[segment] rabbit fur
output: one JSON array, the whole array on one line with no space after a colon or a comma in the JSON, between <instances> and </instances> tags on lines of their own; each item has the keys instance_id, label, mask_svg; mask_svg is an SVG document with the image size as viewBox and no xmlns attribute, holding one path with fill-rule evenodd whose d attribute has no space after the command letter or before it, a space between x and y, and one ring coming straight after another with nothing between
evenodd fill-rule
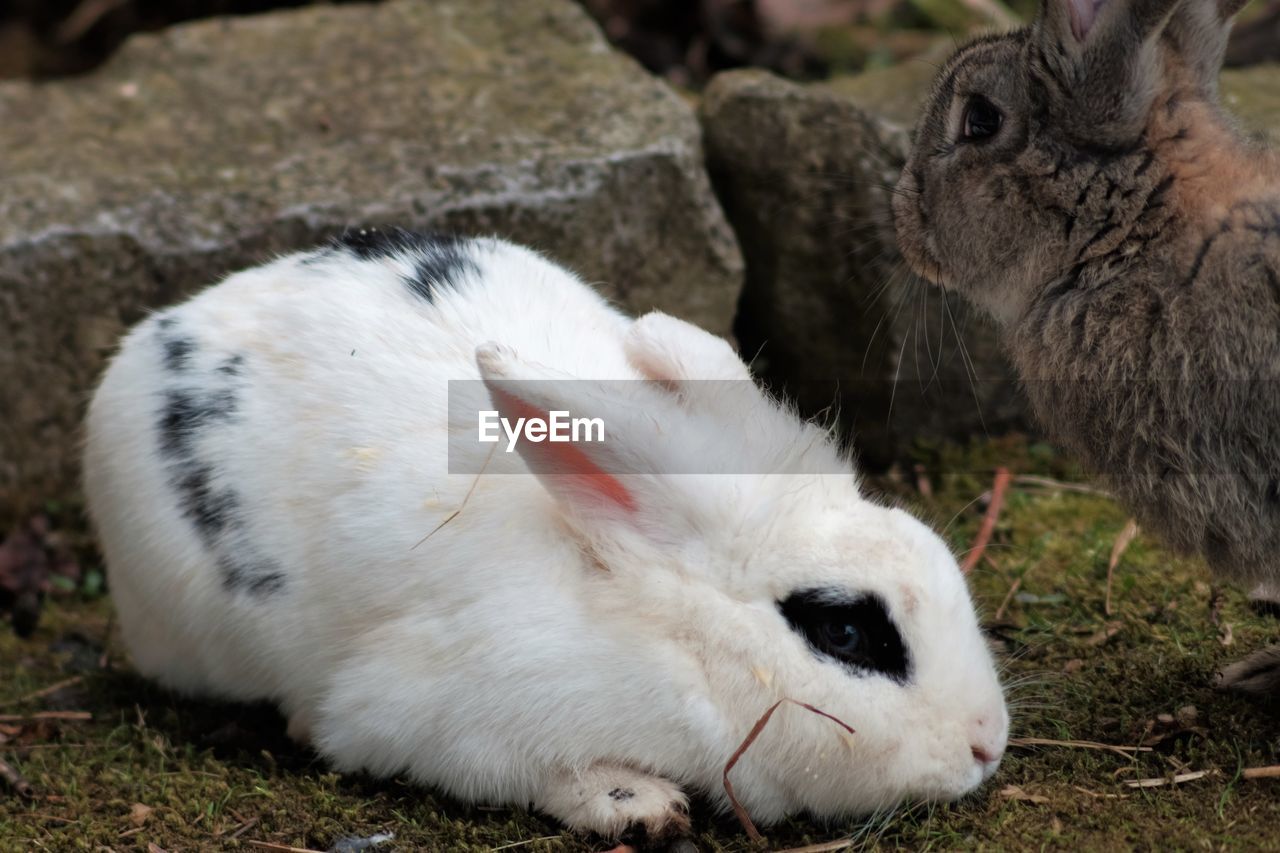
<instances>
[{"instance_id":1,"label":"rabbit fur","mask_svg":"<svg viewBox=\"0 0 1280 853\"><path fill-rule=\"evenodd\" d=\"M299 736L340 769L409 777L469 802L534 806L576 829L614 837L638 828L655 838L686 830L685 791L699 791L724 808L723 766L765 709L784 696L809 703L849 724L855 733L787 704L733 770L735 792L755 820L768 823L800 810L824 817L867 812L907 800L955 799L995 771L1009 731L1005 701L964 580L943 541L908 513L869 501L830 435L765 396L727 342L664 314L627 318L566 270L506 241L362 231L236 275L140 323L122 343L89 407L83 477L125 640L139 671L182 693L277 703ZM450 419L450 380L506 414L563 409L604 416L609 442L580 447L587 474L567 475L562 446L520 440L516 453L449 439L476 424ZM832 629L823 619L854 609L870 622L853 626L885 641L861 665L826 653L810 632Z\"/></svg>"},{"instance_id":2,"label":"rabbit fur","mask_svg":"<svg viewBox=\"0 0 1280 853\"><path fill-rule=\"evenodd\" d=\"M918 273L980 305L995 319L1034 411L1051 436L1101 474L1142 523L1181 551L1203 554L1213 571L1245 584L1280 581L1280 307L1280 158L1241 134L1219 103L1217 78L1237 0L1044 0L1039 18L1025 29L981 39L959 50L940 71L894 198L895 227L904 256ZM1280 666L1269 679L1253 679L1280 696Z\"/></svg>"}]
</instances>

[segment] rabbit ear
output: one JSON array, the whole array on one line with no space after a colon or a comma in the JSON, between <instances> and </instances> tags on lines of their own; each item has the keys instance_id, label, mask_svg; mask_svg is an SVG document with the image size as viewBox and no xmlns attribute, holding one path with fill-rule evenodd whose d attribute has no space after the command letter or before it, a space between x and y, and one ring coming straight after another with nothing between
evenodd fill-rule
<instances>
[{"instance_id":1,"label":"rabbit ear","mask_svg":"<svg viewBox=\"0 0 1280 853\"><path fill-rule=\"evenodd\" d=\"M1035 31L1040 57L1053 84L1050 96L1055 100L1054 109L1073 137L1099 146L1118 147L1134 144L1141 135L1163 71L1159 39L1179 3L1194 0L1044 0Z\"/></svg>"},{"instance_id":2,"label":"rabbit ear","mask_svg":"<svg viewBox=\"0 0 1280 853\"><path fill-rule=\"evenodd\" d=\"M1168 25L1167 34L1174 51L1207 95L1216 96L1218 75L1222 65L1234 16L1246 5L1247 0L1184 0Z\"/></svg>"},{"instance_id":3,"label":"rabbit ear","mask_svg":"<svg viewBox=\"0 0 1280 853\"><path fill-rule=\"evenodd\" d=\"M674 384L691 380L751 380L750 371L727 341L691 324L654 310L635 321L626 335L624 346L629 362L643 375L659 382Z\"/></svg>"},{"instance_id":4,"label":"rabbit ear","mask_svg":"<svg viewBox=\"0 0 1280 853\"><path fill-rule=\"evenodd\" d=\"M556 441L550 434L539 438L526 431L515 440L515 449L556 500L579 515L621 517L636 512L636 500L622 480L626 462L609 443L608 428L598 414L604 403L598 391L600 383L541 375L535 370L519 364L513 350L488 343L476 349L476 361L498 415L510 424L527 424L537 420L549 423L553 412L569 413L569 417L599 418L599 442L594 434L581 436L584 440ZM506 451L506 446L499 446L494 452Z\"/></svg>"}]
</instances>

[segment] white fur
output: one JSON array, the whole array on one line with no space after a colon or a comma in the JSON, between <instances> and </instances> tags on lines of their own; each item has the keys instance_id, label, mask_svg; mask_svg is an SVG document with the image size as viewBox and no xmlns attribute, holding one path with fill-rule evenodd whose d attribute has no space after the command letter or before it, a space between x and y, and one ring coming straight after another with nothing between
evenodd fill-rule
<instances>
[{"instance_id":1,"label":"white fur","mask_svg":"<svg viewBox=\"0 0 1280 853\"><path fill-rule=\"evenodd\" d=\"M621 819L573 794L587 779L646 774L644 797L671 807L663 779L700 791L723 807L722 767L759 716L781 696L807 702L849 723L856 735L793 705L784 705L732 773L735 791L754 819L766 823L802 809L823 817L866 812L905 800L963 796L995 769L974 759L975 745L998 760L1008 732L1006 706L961 573L941 539L906 513L867 501L828 437L743 383L682 383L690 378L746 379L746 368L725 342L662 314L631 321L564 270L528 251L494 239L461 244L475 266L428 301L407 289L416 249L366 261L338 248L295 255L237 274L131 331L89 409L85 480L125 638L139 671L183 692L275 703L337 768L402 773L468 801L535 805L577 827L616 833ZM481 379L476 350L491 386L505 378L663 379L602 402L618 436L601 464L615 467L637 505L634 513L617 512L529 475L520 456L495 452L483 475L447 473L447 379ZM911 682L852 672L816 655L780 615L776 602L811 586L877 594L886 602L912 656ZM209 485L236 495L234 530L199 535L173 481L184 465L161 450L166 395L183 391L234 396L234 413L193 433L184 457L208 464ZM226 587L216 559L247 549L281 568L281 588L265 595ZM165 336L188 336L193 344L180 370L165 364ZM238 377L217 371L234 355L244 356Z\"/></svg>"}]
</instances>

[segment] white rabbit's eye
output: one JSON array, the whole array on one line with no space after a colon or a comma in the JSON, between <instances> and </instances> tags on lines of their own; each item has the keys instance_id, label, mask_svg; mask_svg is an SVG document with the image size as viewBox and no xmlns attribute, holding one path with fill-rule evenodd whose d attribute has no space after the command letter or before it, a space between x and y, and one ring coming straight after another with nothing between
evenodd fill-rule
<instances>
[{"instance_id":1,"label":"white rabbit's eye","mask_svg":"<svg viewBox=\"0 0 1280 853\"><path fill-rule=\"evenodd\" d=\"M988 100L980 96L971 96L966 104L962 122L962 141L976 142L985 140L995 136L1003 125L1003 115L997 107Z\"/></svg>"},{"instance_id":2,"label":"white rabbit's eye","mask_svg":"<svg viewBox=\"0 0 1280 853\"><path fill-rule=\"evenodd\" d=\"M887 675L899 681L908 681L910 667L907 652L901 637L882 600L874 595L851 596L838 590L810 589L795 592L779 604L779 609L795 631L804 637L818 655L829 658L862 672L870 671Z\"/></svg>"},{"instance_id":3,"label":"white rabbit's eye","mask_svg":"<svg viewBox=\"0 0 1280 853\"><path fill-rule=\"evenodd\" d=\"M855 654L861 650L863 635L856 625L847 621L836 621L825 623L821 629L826 643L833 649L845 654Z\"/></svg>"}]
</instances>

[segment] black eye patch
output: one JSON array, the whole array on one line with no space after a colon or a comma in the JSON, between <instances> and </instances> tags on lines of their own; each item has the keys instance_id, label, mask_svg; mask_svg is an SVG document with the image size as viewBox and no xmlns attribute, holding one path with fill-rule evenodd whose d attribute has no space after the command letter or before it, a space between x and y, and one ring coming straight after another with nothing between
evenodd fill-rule
<instances>
[{"instance_id":1,"label":"black eye patch","mask_svg":"<svg viewBox=\"0 0 1280 853\"><path fill-rule=\"evenodd\" d=\"M779 610L796 632L803 636L818 655L829 658L857 671L883 674L901 683L910 680L910 661L905 645L882 600L874 595L850 596L838 590L811 589L796 591L778 604Z\"/></svg>"}]
</instances>

